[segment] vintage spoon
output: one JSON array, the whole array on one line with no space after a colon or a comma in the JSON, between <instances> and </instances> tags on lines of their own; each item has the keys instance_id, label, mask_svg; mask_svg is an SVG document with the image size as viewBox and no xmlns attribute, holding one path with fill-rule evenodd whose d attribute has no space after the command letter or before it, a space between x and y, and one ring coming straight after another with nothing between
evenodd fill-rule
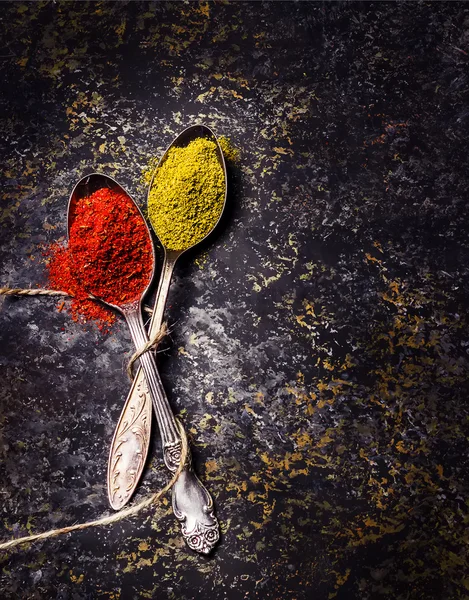
<instances>
[{"instance_id":1,"label":"vintage spoon","mask_svg":"<svg viewBox=\"0 0 469 600\"><path fill-rule=\"evenodd\" d=\"M111 447L108 469L108 490L110 503L115 508L121 508L132 496L144 466L134 458L135 446L131 444L123 444L119 442L121 438L120 432L132 418L133 411L132 407L139 404L142 400L141 388L144 380L142 372L140 368L136 375L119 420ZM154 310L150 326L150 338L158 332L162 323L164 311L173 271L177 260L188 248L182 251L169 250L165 248L164 261L155 302ZM178 502L177 495L178 487L186 484L181 477L173 488L173 508L176 515L185 520L185 527L188 536L191 531L200 533L196 543L204 543L202 538L213 537L213 531L218 531L218 525L214 517L208 518L208 510L196 515L193 510L189 513L186 508ZM215 228L221 217L226 202L227 190L227 178L224 157L215 135L207 126L197 125L186 129L178 135L168 148L159 162L154 174L148 190L147 198L158 169L166 159L169 150L173 147L185 146L192 140L202 136L216 141L218 159L223 170L225 182L224 202L220 212L219 218L212 229ZM140 464L140 472L136 474L132 471L128 476L121 470L117 479L114 467L116 452L126 456L125 460L126 464ZM162 430L163 445L168 444L168 453L171 449L173 442ZM187 479L197 480L196 474L191 471L187 473ZM116 482L120 483L119 494L117 499L114 490ZM206 506L211 508L211 503Z\"/></svg>"},{"instance_id":2,"label":"vintage spoon","mask_svg":"<svg viewBox=\"0 0 469 600\"><path fill-rule=\"evenodd\" d=\"M147 352L140 357L140 361L145 377L139 391L144 395L146 403L150 406L152 401L159 427L172 442L172 446L164 445L164 452L165 463L172 473L178 468L181 455L181 443L177 425L164 391L156 366L154 354ZM189 510L194 510L197 514L206 513L208 518L214 519L211 512L212 505L210 496L197 478L194 482L193 477L185 475L191 468L189 463L182 472L180 477L186 484L173 491L173 502ZM120 312L125 318L130 330L131 336L136 347L141 348L148 340L141 314L141 306L142 300L150 284L154 270L154 260L153 269L146 288L139 299L129 303L119 305L108 302L93 289L88 286L88 291L105 304ZM90 195L97 190L103 187L118 189L126 194L131 202L135 202L112 178L98 174L92 174L81 179L76 185L71 194L68 207L68 230L70 231L74 218L74 205L79 199ZM209 553L212 542L219 537L218 527L209 535L206 543L200 544L196 533L192 532L189 540L182 523L183 536L190 547L202 553ZM139 211L148 233L150 241L152 236L140 211ZM81 283L86 287L86 280ZM179 520L181 515L175 513ZM152 243L153 257L154 250Z\"/></svg>"},{"instance_id":3,"label":"vintage spoon","mask_svg":"<svg viewBox=\"0 0 469 600\"><path fill-rule=\"evenodd\" d=\"M144 466L148 454L151 435L152 417L152 404L149 398L149 392L145 381L139 387L140 393L133 396L132 401L129 405L125 420L119 419L119 436L114 435L114 449L112 465L109 465L108 471L113 473L114 481L108 480L108 496L113 498L112 506L117 509L124 505L121 500L121 493L126 500L130 489L134 490ZM103 188L122 189L120 185L112 178L98 173L94 173L82 178L75 186L70 197L68 207L68 229L70 229L71 221L70 208L73 202L83 197L87 197L99 189ZM120 481L124 475L128 488L123 490ZM149 239L153 242L150 231L144 220L149 235ZM155 273L154 269L148 288L153 281ZM125 451L120 451L121 446L125 447ZM154 255L154 246L152 242L153 253Z\"/></svg>"}]
</instances>

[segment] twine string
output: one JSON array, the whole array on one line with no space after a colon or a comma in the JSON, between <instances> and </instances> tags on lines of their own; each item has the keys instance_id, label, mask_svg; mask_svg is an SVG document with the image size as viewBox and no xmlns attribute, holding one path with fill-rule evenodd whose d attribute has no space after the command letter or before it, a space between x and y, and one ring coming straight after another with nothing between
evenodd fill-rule
<instances>
[{"instance_id":1,"label":"twine string","mask_svg":"<svg viewBox=\"0 0 469 600\"><path fill-rule=\"evenodd\" d=\"M136 361L145 353L152 349L156 349L159 344L162 340L168 333L168 327L165 321L160 328L141 348L136 350L130 358L127 367L127 373L131 382L134 379L133 368Z\"/></svg>"},{"instance_id":2,"label":"twine string","mask_svg":"<svg viewBox=\"0 0 469 600\"><path fill-rule=\"evenodd\" d=\"M72 295L66 292L54 290L42 289L32 289L12 288L2 287L0 290L0 295L4 295L35 296L41 295L54 296L64 296L73 297Z\"/></svg>"},{"instance_id":3,"label":"twine string","mask_svg":"<svg viewBox=\"0 0 469 600\"><path fill-rule=\"evenodd\" d=\"M135 516L141 512L145 508L157 503L161 498L165 494L174 486L185 466L188 454L188 443L186 434L184 428L179 419L176 419L181 439L181 459L178 467L170 481L159 491L149 496L137 504L131 506L112 515L103 517L99 519L66 527L50 530L39 534L35 534L0 543L0 550L5 550L23 544L46 539L79 530L83 530L88 528L108 525L113 524L127 518Z\"/></svg>"},{"instance_id":4,"label":"twine string","mask_svg":"<svg viewBox=\"0 0 469 600\"><path fill-rule=\"evenodd\" d=\"M46 539L75 531L93 527L110 525L126 518L134 516L147 507L157 503L163 495L171 489L178 479L186 463L188 452L188 445L187 438L184 428L178 419L176 419L181 439L181 459L178 467L170 481L159 491L143 500L139 503L122 510L112 515L88 522L51 530L38 534L34 534L0 543L0 550L5 550L23 544ZM168 331L167 324L163 323L159 331L141 348L135 351L128 362L127 371L131 380L133 379L133 367L135 363L144 353L156 348ZM74 297L70 294L62 291L42 289L3 288L0 291L0 295L37 296L59 296Z\"/></svg>"},{"instance_id":5,"label":"twine string","mask_svg":"<svg viewBox=\"0 0 469 600\"><path fill-rule=\"evenodd\" d=\"M74 298L73 294L67 292L56 290L52 290L40 288L16 288L0 287L0 295L11 296L15 295L20 296L58 296ZM148 313L152 315L153 311L149 306L144 306L143 310ZM100 301L94 296L89 294L88 299L98 302Z\"/></svg>"}]
</instances>

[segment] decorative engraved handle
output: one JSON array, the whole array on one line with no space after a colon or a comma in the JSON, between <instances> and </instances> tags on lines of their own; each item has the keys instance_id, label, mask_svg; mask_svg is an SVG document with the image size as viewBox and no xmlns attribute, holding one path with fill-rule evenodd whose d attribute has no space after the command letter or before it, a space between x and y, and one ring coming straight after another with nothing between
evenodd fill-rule
<instances>
[{"instance_id":1,"label":"decorative engraved handle","mask_svg":"<svg viewBox=\"0 0 469 600\"><path fill-rule=\"evenodd\" d=\"M142 474L148 454L151 431L151 397L141 368L139 367L126 400L117 425L110 448L107 477L109 502L113 509L119 510L129 501L135 491ZM154 309L150 326L150 336L154 335L161 327L167 297L174 267L180 252L168 252L165 256L163 267L156 296Z\"/></svg>"},{"instance_id":2,"label":"decorative engraved handle","mask_svg":"<svg viewBox=\"0 0 469 600\"><path fill-rule=\"evenodd\" d=\"M194 472L191 466L189 457L188 467L182 471L172 490L172 504L174 513L181 523L181 527L184 539L190 548L198 552L208 554L219 540L219 526L213 511L213 503L211 497Z\"/></svg>"},{"instance_id":3,"label":"decorative engraved handle","mask_svg":"<svg viewBox=\"0 0 469 600\"><path fill-rule=\"evenodd\" d=\"M142 375L132 388L133 393L129 395L125 408L122 412L115 431L111 446L108 467L108 498L113 509L118 510L124 506L132 495L139 481L148 453L151 430L151 397L145 380Z\"/></svg>"},{"instance_id":4,"label":"decorative engraved handle","mask_svg":"<svg viewBox=\"0 0 469 600\"><path fill-rule=\"evenodd\" d=\"M181 523L181 527L184 539L191 549L205 554L209 553L219 539L219 527L218 522L213 512L213 503L210 495L193 471L189 453L186 465L172 491L172 502L175 515ZM162 438L164 462L169 470L174 472L179 464L181 457L181 444L175 420L164 390L156 365L154 355L148 352L141 356L140 360L149 390ZM138 310L128 310L124 312L134 342L137 347L142 347L148 339Z\"/></svg>"}]
</instances>

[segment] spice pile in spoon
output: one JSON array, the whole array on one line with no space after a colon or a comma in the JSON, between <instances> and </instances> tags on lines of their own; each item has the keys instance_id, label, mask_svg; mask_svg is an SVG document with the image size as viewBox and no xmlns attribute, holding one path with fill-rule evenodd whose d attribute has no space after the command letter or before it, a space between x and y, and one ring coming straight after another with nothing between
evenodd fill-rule
<instances>
[{"instance_id":1,"label":"spice pile in spoon","mask_svg":"<svg viewBox=\"0 0 469 600\"><path fill-rule=\"evenodd\" d=\"M145 223L133 202L122 190L105 188L101 188L89 196L79 199L73 206L73 221L69 231L68 247L57 243L50 250L50 260L48 266L49 281L51 288L65 291L73 297L70 309L73 320L84 322L92 320L97 322L99 328L106 330L116 317L110 310L96 301L90 300L87 289L92 289L96 295L111 304L121 305L138 301L148 284L152 274L153 264L153 256L151 243Z\"/></svg>"},{"instance_id":2,"label":"spice pile in spoon","mask_svg":"<svg viewBox=\"0 0 469 600\"><path fill-rule=\"evenodd\" d=\"M148 215L153 228L162 244L168 251L183 251L202 241L215 226L223 209L225 196L225 175L217 154L217 145L212 139L201 138L193 139L186 147L173 147L169 149L166 158L156 172L148 197Z\"/></svg>"}]
</instances>

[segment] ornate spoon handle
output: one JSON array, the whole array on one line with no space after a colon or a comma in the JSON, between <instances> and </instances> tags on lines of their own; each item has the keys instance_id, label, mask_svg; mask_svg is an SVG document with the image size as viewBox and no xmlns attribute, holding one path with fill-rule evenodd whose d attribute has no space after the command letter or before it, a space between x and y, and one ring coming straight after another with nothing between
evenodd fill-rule
<instances>
[{"instance_id":1,"label":"ornate spoon handle","mask_svg":"<svg viewBox=\"0 0 469 600\"><path fill-rule=\"evenodd\" d=\"M137 486L144 468L148 453L151 430L151 398L144 377L143 370L139 366L122 411L111 443L107 475L109 505L116 510L121 509L131 498ZM150 326L150 337L156 334L162 325L163 315L172 275L176 261L180 255L179 251L166 253L155 301L154 309Z\"/></svg>"},{"instance_id":2,"label":"ornate spoon handle","mask_svg":"<svg viewBox=\"0 0 469 600\"><path fill-rule=\"evenodd\" d=\"M219 526L213 512L213 503L210 495L193 471L190 454L185 467L172 490L172 504L175 515L181 522L181 527L184 539L191 549L205 554L209 553L219 539ZM140 360L153 404L161 435L163 446L163 456L165 464L170 471L174 472L178 467L181 457L181 442L174 417L165 393L156 365L154 355L148 352L141 356ZM142 347L148 339L142 322L140 310L125 310L124 313L134 342L137 347Z\"/></svg>"},{"instance_id":3,"label":"ornate spoon handle","mask_svg":"<svg viewBox=\"0 0 469 600\"><path fill-rule=\"evenodd\" d=\"M108 498L113 509L118 510L122 508L132 496L139 481L147 458L151 433L152 407L150 395L144 378L142 369L139 367L137 375L134 380L114 433L110 449L107 476Z\"/></svg>"}]
</instances>

